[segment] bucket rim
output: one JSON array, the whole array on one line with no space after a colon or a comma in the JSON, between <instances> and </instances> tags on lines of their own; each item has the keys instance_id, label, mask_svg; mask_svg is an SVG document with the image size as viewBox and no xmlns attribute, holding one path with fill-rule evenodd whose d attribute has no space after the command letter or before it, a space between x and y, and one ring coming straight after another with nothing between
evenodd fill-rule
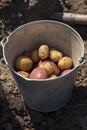
<instances>
[{"instance_id":1,"label":"bucket rim","mask_svg":"<svg viewBox=\"0 0 87 130\"><path fill-rule=\"evenodd\" d=\"M28 78L30 79L26 78L25 78L17 73L8 63L5 56L5 47L8 42L9 38L13 35L16 34L14 33L25 27L29 25L32 25L47 22L48 23L59 24L64 26L68 28L74 32L78 37L81 45L82 47L82 56L80 58L84 57L84 43L80 35L74 28L69 25L65 23L53 20L35 20L37 21L32 21L22 25L15 29L7 38L7 39L4 44L3 49L3 57L5 61L6 64L12 72L21 77L24 79L26 79L28 81L38 81L36 82L40 81L38 82L43 81L45 82L46 81L59 79L66 76L70 73L71 73L81 65L85 62L83 60L82 63L78 63L78 65L73 68L72 69L70 72L64 75L56 77L57 78L47 79L38 79L40 80L36 79L32 79Z\"/></svg>"}]
</instances>

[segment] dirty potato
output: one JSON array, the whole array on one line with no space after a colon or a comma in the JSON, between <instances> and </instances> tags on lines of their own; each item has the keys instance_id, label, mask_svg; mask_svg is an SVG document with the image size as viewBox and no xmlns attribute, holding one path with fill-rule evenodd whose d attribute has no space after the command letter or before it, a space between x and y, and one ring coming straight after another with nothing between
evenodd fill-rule
<instances>
[{"instance_id":1,"label":"dirty potato","mask_svg":"<svg viewBox=\"0 0 87 130\"><path fill-rule=\"evenodd\" d=\"M70 57L64 56L66 57L61 58L58 63L58 67L62 70L69 69L72 67L73 63L72 58Z\"/></svg>"},{"instance_id":2,"label":"dirty potato","mask_svg":"<svg viewBox=\"0 0 87 130\"><path fill-rule=\"evenodd\" d=\"M38 54L41 60L42 59L43 60L49 57L49 47L46 45L41 45L38 50Z\"/></svg>"},{"instance_id":3,"label":"dirty potato","mask_svg":"<svg viewBox=\"0 0 87 130\"><path fill-rule=\"evenodd\" d=\"M51 49L50 52L50 56L49 56L52 61L57 62L63 57L63 56L62 52L58 51L55 49Z\"/></svg>"},{"instance_id":4,"label":"dirty potato","mask_svg":"<svg viewBox=\"0 0 87 130\"><path fill-rule=\"evenodd\" d=\"M32 60L28 57L26 56L20 56L16 58L15 62L15 66L17 70L26 71L26 72L30 70L32 68L33 64Z\"/></svg>"},{"instance_id":5,"label":"dirty potato","mask_svg":"<svg viewBox=\"0 0 87 130\"><path fill-rule=\"evenodd\" d=\"M57 75L53 74L48 78L51 79L57 78Z\"/></svg>"},{"instance_id":6,"label":"dirty potato","mask_svg":"<svg viewBox=\"0 0 87 130\"><path fill-rule=\"evenodd\" d=\"M26 78L29 78L29 73L28 73L24 71L18 71L18 74Z\"/></svg>"},{"instance_id":7,"label":"dirty potato","mask_svg":"<svg viewBox=\"0 0 87 130\"><path fill-rule=\"evenodd\" d=\"M35 51L34 49L31 53L31 58L33 62L34 63L38 62L40 58L39 57L37 48Z\"/></svg>"},{"instance_id":8,"label":"dirty potato","mask_svg":"<svg viewBox=\"0 0 87 130\"><path fill-rule=\"evenodd\" d=\"M54 71L54 69L52 65L49 61L43 61L43 62L39 64L40 69L41 68L44 68L46 70L47 74L47 75L51 75Z\"/></svg>"}]
</instances>

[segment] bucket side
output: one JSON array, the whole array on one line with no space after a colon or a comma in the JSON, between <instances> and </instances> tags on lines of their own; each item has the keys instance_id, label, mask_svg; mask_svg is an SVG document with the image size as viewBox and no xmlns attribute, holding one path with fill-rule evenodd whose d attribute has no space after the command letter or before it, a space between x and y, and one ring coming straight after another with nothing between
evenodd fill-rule
<instances>
[{"instance_id":1,"label":"bucket side","mask_svg":"<svg viewBox=\"0 0 87 130\"><path fill-rule=\"evenodd\" d=\"M14 64L14 60L16 56L20 55L24 50L30 50L30 51L34 49L34 48L38 48L40 45L45 44L50 45L48 46L54 47L61 51L66 55L73 57L74 63L76 66L78 63L78 59L82 56L83 50L83 48L81 44L83 44L82 41L79 40L79 37L77 33L70 27L62 23L48 20L50 21L41 20L43 21L38 21L29 23L24 25L20 27L11 34L8 40L7 45L6 43L4 49L5 61L6 59L8 63L13 69ZM79 53L77 50L79 46ZM77 52L75 56L74 53L74 52Z\"/></svg>"},{"instance_id":2,"label":"bucket side","mask_svg":"<svg viewBox=\"0 0 87 130\"><path fill-rule=\"evenodd\" d=\"M62 78L54 79L45 81L41 81L33 80L35 81L29 80L31 81L26 80L19 76L14 73L13 74L23 95L25 102L28 106L29 107L33 109L38 111L47 112L54 111L62 107L69 102L70 98L71 100L74 84L74 79L73 77L75 76L75 72L74 71L68 75L64 76L66 77L60 77Z\"/></svg>"}]
</instances>

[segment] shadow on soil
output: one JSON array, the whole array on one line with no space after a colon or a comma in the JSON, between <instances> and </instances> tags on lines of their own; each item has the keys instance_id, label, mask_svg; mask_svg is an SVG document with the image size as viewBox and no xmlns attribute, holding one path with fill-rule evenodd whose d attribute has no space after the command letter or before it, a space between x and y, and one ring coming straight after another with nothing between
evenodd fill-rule
<instances>
[{"instance_id":1,"label":"shadow on soil","mask_svg":"<svg viewBox=\"0 0 87 130\"><path fill-rule=\"evenodd\" d=\"M3 87L0 81L0 130L14 130L12 129L17 130L23 130L20 125L20 124L15 118L15 116L12 112L12 111L9 106L9 102L6 96L6 95L3 90Z\"/></svg>"},{"instance_id":2,"label":"shadow on soil","mask_svg":"<svg viewBox=\"0 0 87 130\"><path fill-rule=\"evenodd\" d=\"M3 3L3 8L1 8L0 13L0 18L1 16L0 20L1 18L4 22L6 26L7 27L11 28L13 30L18 26L23 24L34 20L49 19L49 18L56 10L59 11L57 10L61 11L59 10L63 11L63 9L59 0L37 0L33 2L31 2L28 0L26 0L26 2L23 0L18 0L20 1L14 0L10 1L12 2L7 1Z\"/></svg>"},{"instance_id":3,"label":"shadow on soil","mask_svg":"<svg viewBox=\"0 0 87 130\"><path fill-rule=\"evenodd\" d=\"M73 25L72 27L76 29L76 30L81 36L83 40L87 40L87 32L86 34L87 30L87 26L85 25Z\"/></svg>"}]
</instances>

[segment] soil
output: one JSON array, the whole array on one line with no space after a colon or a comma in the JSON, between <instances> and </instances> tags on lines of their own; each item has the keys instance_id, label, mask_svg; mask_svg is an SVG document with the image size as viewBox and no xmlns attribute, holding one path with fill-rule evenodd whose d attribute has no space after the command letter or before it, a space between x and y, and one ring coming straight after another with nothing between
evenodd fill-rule
<instances>
[{"instance_id":1,"label":"soil","mask_svg":"<svg viewBox=\"0 0 87 130\"><path fill-rule=\"evenodd\" d=\"M10 71L4 62L2 54L2 48L0 45L0 130L87 130L87 50L87 26L81 25L71 25L72 27L76 29L81 36L84 42L85 48L85 57L86 61L78 71L77 73L72 97L68 104L67 104L62 108L56 111L52 112L40 112L33 110L27 106L25 102L22 94L15 80ZM63 0L24 0L0 0L0 39L1 41L3 37L7 36L14 30L21 25L25 23L37 20L46 19L50 19L50 15L51 17L54 12L70 12L74 13L85 14L87 15L87 0L67 0L69 1Z\"/></svg>"}]
</instances>

